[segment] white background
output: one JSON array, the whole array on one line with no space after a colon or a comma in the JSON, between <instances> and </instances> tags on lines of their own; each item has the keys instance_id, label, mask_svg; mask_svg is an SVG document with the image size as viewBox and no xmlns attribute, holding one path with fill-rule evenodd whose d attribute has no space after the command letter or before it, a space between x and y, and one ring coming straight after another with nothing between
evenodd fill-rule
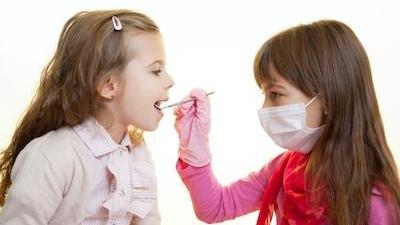
<instances>
[{"instance_id":1,"label":"white background","mask_svg":"<svg viewBox=\"0 0 400 225\"><path fill-rule=\"evenodd\" d=\"M327 1L214 1L208 0L196 1L160 0L134 1L102 1L75 0L71 1L1 1L0 9L0 148L7 147L18 120L30 101L38 83L41 71L54 52L63 24L76 12L84 10L123 8L138 10L145 13L155 20L163 34L167 51L168 69L176 83L170 94L171 101L179 100L194 87L200 87L217 92L211 96L212 112L212 130L210 136L214 172L222 184L227 184L245 176L252 171L257 170L280 151L265 134L259 124L256 111L261 105L263 96L253 80L252 63L257 50L266 39L277 32L292 26L321 19L335 19L340 20L351 26L363 43L369 56L373 72L375 86L389 144L398 164L400 164L399 117L400 105L398 87L400 80L399 67L400 35L399 31L400 9L396 1L351 1L347 0ZM168 110L156 132L146 134L148 143L152 150L157 169L160 207L164 225L173 225L204 224L195 218L188 193L175 171L175 164L177 157L177 137L173 128L172 110ZM243 224L255 224L257 212L222 224L226 225Z\"/></svg>"}]
</instances>

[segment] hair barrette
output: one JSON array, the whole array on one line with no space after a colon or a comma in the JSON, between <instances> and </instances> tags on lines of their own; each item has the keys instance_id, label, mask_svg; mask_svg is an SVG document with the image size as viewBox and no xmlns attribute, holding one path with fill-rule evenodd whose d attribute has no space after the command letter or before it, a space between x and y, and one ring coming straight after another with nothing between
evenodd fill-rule
<instances>
[{"instance_id":1,"label":"hair barrette","mask_svg":"<svg viewBox=\"0 0 400 225\"><path fill-rule=\"evenodd\" d=\"M115 31L119 31L122 30L122 24L118 17L116 16L112 16L112 21L114 28Z\"/></svg>"}]
</instances>

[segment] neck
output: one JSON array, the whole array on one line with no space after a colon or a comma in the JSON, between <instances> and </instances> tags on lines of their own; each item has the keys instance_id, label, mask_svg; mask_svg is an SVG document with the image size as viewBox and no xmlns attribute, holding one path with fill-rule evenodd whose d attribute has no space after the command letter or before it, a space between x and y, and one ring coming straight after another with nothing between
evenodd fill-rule
<instances>
[{"instance_id":1,"label":"neck","mask_svg":"<svg viewBox=\"0 0 400 225\"><path fill-rule=\"evenodd\" d=\"M103 113L99 113L95 115L94 116L94 117L97 121L100 124L104 127L111 137L116 143L120 144L125 135L125 134L127 130L127 126L124 125L114 118L115 119L109 119L114 117L110 116L103 115L105 114Z\"/></svg>"}]
</instances>

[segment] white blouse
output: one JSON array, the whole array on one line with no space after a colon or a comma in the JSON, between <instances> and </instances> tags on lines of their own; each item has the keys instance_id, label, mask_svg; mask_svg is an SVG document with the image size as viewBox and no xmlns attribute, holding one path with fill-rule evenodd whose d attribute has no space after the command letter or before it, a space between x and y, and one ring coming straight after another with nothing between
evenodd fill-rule
<instances>
[{"instance_id":1,"label":"white blouse","mask_svg":"<svg viewBox=\"0 0 400 225\"><path fill-rule=\"evenodd\" d=\"M101 125L93 118L89 118L83 123L72 128L87 146L87 156L88 168L91 179L91 193L89 205L86 218L81 225L124 225L135 224L139 224L152 209L157 211L152 213L152 222L147 224L155 225L160 224L160 218L157 206L157 185L155 173L150 153L144 144L133 146L127 133L119 145L111 137L102 125Z\"/></svg>"}]
</instances>

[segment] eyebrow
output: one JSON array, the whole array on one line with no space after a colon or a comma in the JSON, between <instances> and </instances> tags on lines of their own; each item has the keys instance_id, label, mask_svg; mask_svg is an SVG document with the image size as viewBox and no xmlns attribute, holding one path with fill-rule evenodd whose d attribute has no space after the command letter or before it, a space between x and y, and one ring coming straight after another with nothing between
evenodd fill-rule
<instances>
[{"instance_id":1,"label":"eyebrow","mask_svg":"<svg viewBox=\"0 0 400 225\"><path fill-rule=\"evenodd\" d=\"M273 81L267 85L267 86L265 87L269 89L275 86L276 87L281 88L285 90L289 90L288 89L279 83L275 80L271 80Z\"/></svg>"},{"instance_id":2,"label":"eyebrow","mask_svg":"<svg viewBox=\"0 0 400 225\"><path fill-rule=\"evenodd\" d=\"M164 62L161 60L157 60L147 65L147 67L149 67L153 65L158 63L162 65L164 65Z\"/></svg>"}]
</instances>

